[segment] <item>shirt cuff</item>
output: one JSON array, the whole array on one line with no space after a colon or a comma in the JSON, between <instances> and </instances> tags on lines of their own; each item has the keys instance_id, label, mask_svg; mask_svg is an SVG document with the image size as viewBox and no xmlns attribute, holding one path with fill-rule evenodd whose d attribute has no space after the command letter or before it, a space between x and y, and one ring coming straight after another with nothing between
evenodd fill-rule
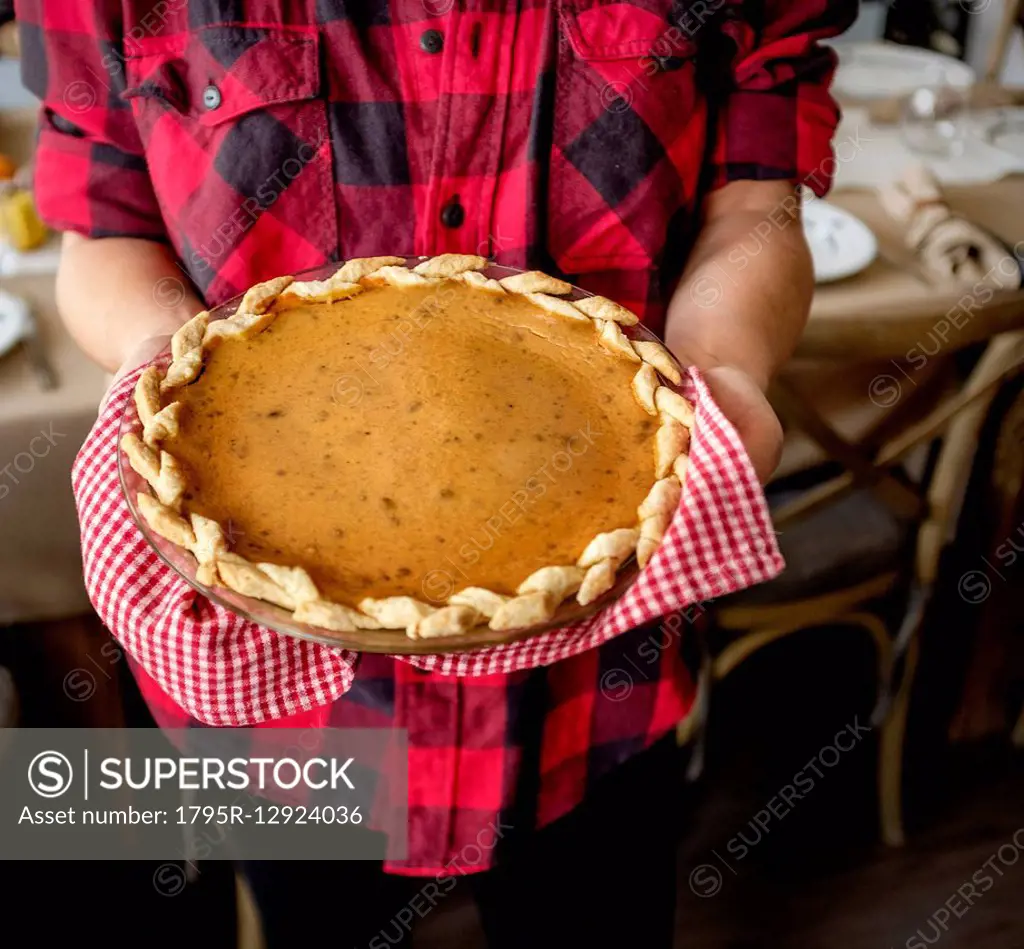
<instances>
[{"instance_id":1,"label":"shirt cuff","mask_svg":"<svg viewBox=\"0 0 1024 949\"><path fill-rule=\"evenodd\" d=\"M75 232L91 238L119 236L167 242L165 225L151 184L145 158L125 152L111 144L96 141L71 126L66 129L55 124L53 114L44 108L40 118L40 130L34 162L34 197L40 218L54 230Z\"/></svg>"},{"instance_id":2,"label":"shirt cuff","mask_svg":"<svg viewBox=\"0 0 1024 949\"><path fill-rule=\"evenodd\" d=\"M820 47L795 70L789 62L772 69L762 64L748 83L739 85L730 92L719 112L712 166L711 188L716 189L736 180L779 180L805 184L820 198L830 190L837 166L832 141L841 114L828 90L834 68L834 53ZM774 81L765 82L766 72L775 74Z\"/></svg>"}]
</instances>

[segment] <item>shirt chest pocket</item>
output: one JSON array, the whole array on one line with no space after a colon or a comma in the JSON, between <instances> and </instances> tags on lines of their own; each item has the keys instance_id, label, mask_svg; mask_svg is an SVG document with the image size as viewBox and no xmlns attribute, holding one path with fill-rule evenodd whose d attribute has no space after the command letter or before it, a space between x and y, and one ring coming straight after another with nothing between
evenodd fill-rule
<instances>
[{"instance_id":1,"label":"shirt chest pocket","mask_svg":"<svg viewBox=\"0 0 1024 949\"><path fill-rule=\"evenodd\" d=\"M608 3L601 0L562 0L560 5L549 186L548 245L556 264L568 275L604 270L658 268L680 243L672 235L686 224L698 184L706 133L706 108L697 93L695 23L680 0L634 0Z\"/></svg>"},{"instance_id":2,"label":"shirt chest pocket","mask_svg":"<svg viewBox=\"0 0 1024 949\"><path fill-rule=\"evenodd\" d=\"M130 104L143 141L151 178L173 241L190 276L212 305L262 279L323 264L337 252L337 227L326 107L321 96L316 32L259 28L212 27L185 34L139 42L126 63L127 88L122 95Z\"/></svg>"}]
</instances>

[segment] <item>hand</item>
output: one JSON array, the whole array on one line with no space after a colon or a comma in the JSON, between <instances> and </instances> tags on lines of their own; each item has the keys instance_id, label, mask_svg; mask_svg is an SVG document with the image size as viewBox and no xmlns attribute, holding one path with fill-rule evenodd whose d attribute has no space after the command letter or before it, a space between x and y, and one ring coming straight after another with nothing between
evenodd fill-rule
<instances>
[{"instance_id":1,"label":"hand","mask_svg":"<svg viewBox=\"0 0 1024 949\"><path fill-rule=\"evenodd\" d=\"M761 483L765 485L778 465L782 453L783 431L779 420L758 383L743 370L730 366L720 365L701 371L712 395L726 417L736 429L746 449Z\"/></svg>"},{"instance_id":2,"label":"hand","mask_svg":"<svg viewBox=\"0 0 1024 949\"><path fill-rule=\"evenodd\" d=\"M669 302L664 333L665 344L679 355L681 363L702 369L717 403L737 429L762 484L768 480L779 462L783 438L780 424L765 396L770 380L795 349L810 310L815 284L812 258L800 222L800 198L793 183L786 181L734 181L710 193L704 205L703 227L685 265L683 275ZM751 255L745 248L752 238L763 233L771 234L770 240L758 240L758 251Z\"/></svg>"}]
</instances>

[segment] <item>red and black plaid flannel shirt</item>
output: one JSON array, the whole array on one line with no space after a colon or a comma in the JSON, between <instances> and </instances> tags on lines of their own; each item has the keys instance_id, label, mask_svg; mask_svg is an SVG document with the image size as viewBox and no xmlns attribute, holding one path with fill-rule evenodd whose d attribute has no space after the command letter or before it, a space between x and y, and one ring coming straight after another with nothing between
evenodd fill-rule
<instances>
[{"instance_id":1,"label":"red and black plaid flannel shirt","mask_svg":"<svg viewBox=\"0 0 1024 949\"><path fill-rule=\"evenodd\" d=\"M188 277L211 307L258 281L350 257L383 254L481 253L509 266L546 269L623 302L660 333L666 300L679 277L707 190L740 179L805 181L821 195L829 184L837 111L827 91L834 60L816 41L841 31L855 16L856 0L351 0L157 0L19 0L24 79L43 101L36 188L41 215L54 227L94 237L123 236L171 242ZM539 828L576 806L594 779L670 730L692 703L693 685L683 650L645 647L661 637L656 628L635 631L581 656L530 672L465 678L425 672L384 656L362 655L352 689L333 704L275 725L404 726L410 742L410 859L395 872L441 872L491 822ZM166 727L199 726L137 666L138 680L158 722ZM486 869L493 855L487 854L458 872Z\"/></svg>"}]
</instances>

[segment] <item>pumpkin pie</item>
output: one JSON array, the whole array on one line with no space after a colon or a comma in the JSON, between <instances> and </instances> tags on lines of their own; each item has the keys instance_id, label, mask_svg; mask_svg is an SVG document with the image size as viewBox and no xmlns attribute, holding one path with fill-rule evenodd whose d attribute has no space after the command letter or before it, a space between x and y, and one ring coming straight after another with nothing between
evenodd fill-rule
<instances>
[{"instance_id":1,"label":"pumpkin pie","mask_svg":"<svg viewBox=\"0 0 1024 949\"><path fill-rule=\"evenodd\" d=\"M521 629L550 621L564 600L593 604L613 587L618 571L634 556L642 569L655 552L680 501L693 418L692 405L667 383L680 383L679 368L654 339L631 340L622 329L638 322L633 313L603 296L574 297L571 285L537 271L491 279L484 257L447 254L411 263L400 257L350 259L328 279L302 282L285 275L252 287L226 319L200 313L174 335L167 366L148 366L134 390L140 426L121 440L127 460L153 491L138 495L138 510L153 531L196 557L198 583L276 604L300 622L331 630L402 629L412 638L452 637L485 624L496 630Z\"/></svg>"}]
</instances>

